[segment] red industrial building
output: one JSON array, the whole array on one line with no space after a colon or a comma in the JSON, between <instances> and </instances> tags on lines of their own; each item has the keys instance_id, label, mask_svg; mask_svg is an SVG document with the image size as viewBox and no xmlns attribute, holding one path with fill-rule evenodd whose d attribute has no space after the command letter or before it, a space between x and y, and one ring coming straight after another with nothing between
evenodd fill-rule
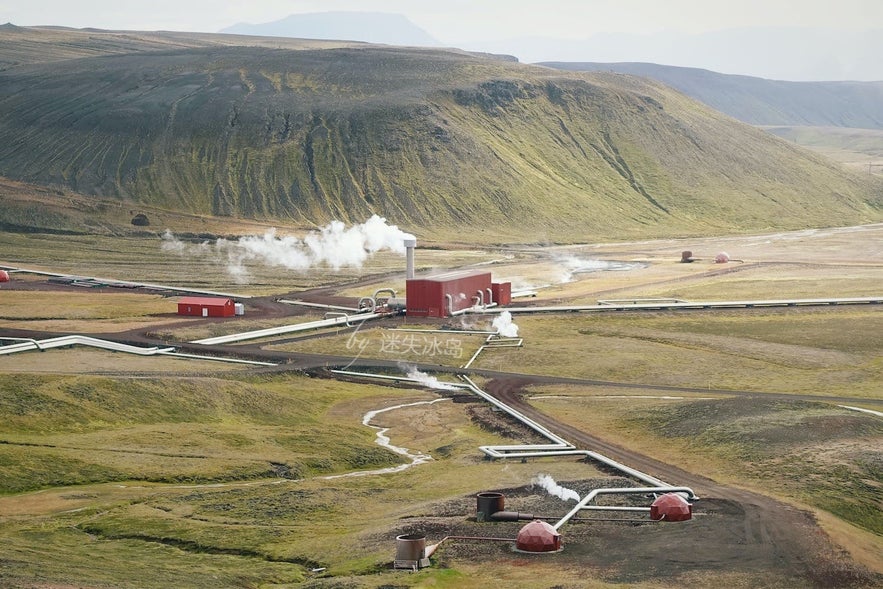
<instances>
[{"instance_id":1,"label":"red industrial building","mask_svg":"<svg viewBox=\"0 0 883 589\"><path fill-rule=\"evenodd\" d=\"M410 279L406 281L406 314L415 317L448 317L476 305L486 305L491 303L506 304L511 303L511 283L492 283L491 273L475 271L452 271L423 278Z\"/></svg>"},{"instance_id":2,"label":"red industrial building","mask_svg":"<svg viewBox=\"0 0 883 589\"><path fill-rule=\"evenodd\" d=\"M235 315L235 305L233 299L229 298L189 296L182 298L178 303L178 315L206 317L230 317Z\"/></svg>"}]
</instances>

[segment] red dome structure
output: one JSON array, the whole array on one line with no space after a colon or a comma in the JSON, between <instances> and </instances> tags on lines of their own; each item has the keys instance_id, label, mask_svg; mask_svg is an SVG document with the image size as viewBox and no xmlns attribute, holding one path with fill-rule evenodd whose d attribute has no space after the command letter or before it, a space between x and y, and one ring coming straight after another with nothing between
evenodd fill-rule
<instances>
[{"instance_id":1,"label":"red dome structure","mask_svg":"<svg viewBox=\"0 0 883 589\"><path fill-rule=\"evenodd\" d=\"M650 518L653 520L676 521L684 521L692 519L692 507L690 503L680 495L675 493L667 493L657 498L652 504L650 510Z\"/></svg>"},{"instance_id":2,"label":"red dome structure","mask_svg":"<svg viewBox=\"0 0 883 589\"><path fill-rule=\"evenodd\" d=\"M516 541L516 549L527 552L554 552L561 549L561 536L551 525L546 522L539 520L534 520L526 525L519 531Z\"/></svg>"},{"instance_id":3,"label":"red dome structure","mask_svg":"<svg viewBox=\"0 0 883 589\"><path fill-rule=\"evenodd\" d=\"M3 270L0 270L0 283L4 282L8 282L10 281L10 277L7 271Z\"/></svg>"}]
</instances>

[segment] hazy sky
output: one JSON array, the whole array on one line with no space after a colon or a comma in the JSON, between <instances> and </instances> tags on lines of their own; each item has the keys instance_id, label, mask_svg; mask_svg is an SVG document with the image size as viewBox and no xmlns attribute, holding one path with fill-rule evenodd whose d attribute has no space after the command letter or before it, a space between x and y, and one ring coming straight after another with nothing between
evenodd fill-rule
<instances>
[{"instance_id":1,"label":"hazy sky","mask_svg":"<svg viewBox=\"0 0 883 589\"><path fill-rule=\"evenodd\" d=\"M850 29L879 28L883 22L883 0L631 0L236 0L0 0L0 23L9 22L19 25L56 25L113 29L202 31L214 32L238 22L261 23L276 20L295 13L339 10L393 12L403 14L439 40L453 44L480 38L491 40L530 35L575 39L601 32L647 33L665 31L693 33L744 26L820 26Z\"/></svg>"},{"instance_id":2,"label":"hazy sky","mask_svg":"<svg viewBox=\"0 0 883 589\"><path fill-rule=\"evenodd\" d=\"M788 80L883 80L883 34L883 0L275 0L0 0L0 23L9 22L19 25L58 25L81 28L215 32L238 23L259 24L279 20L295 13L338 11L365 11L403 14L444 45L472 50L515 55L524 62L553 61L641 61L704 68L719 72ZM767 27L748 31L743 27Z\"/></svg>"}]
</instances>

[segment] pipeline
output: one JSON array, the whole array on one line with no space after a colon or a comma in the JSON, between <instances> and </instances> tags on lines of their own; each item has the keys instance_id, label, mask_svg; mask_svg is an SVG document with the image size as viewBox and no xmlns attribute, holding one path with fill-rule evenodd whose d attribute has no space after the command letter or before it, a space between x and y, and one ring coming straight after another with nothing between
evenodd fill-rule
<instances>
[{"instance_id":1,"label":"pipeline","mask_svg":"<svg viewBox=\"0 0 883 589\"><path fill-rule=\"evenodd\" d=\"M28 342L32 343L35 347L41 351L45 351L41 344L38 340L31 338L2 337L4 338L0 338L0 341L7 341Z\"/></svg>"},{"instance_id":2,"label":"pipeline","mask_svg":"<svg viewBox=\"0 0 883 589\"><path fill-rule=\"evenodd\" d=\"M143 348L81 335L70 335L42 340L23 339L21 343L8 345L0 347L0 355L4 355L36 349L42 350L77 345L81 345L114 351L122 352L145 356L174 352L174 347L164 348L155 347Z\"/></svg>"},{"instance_id":3,"label":"pipeline","mask_svg":"<svg viewBox=\"0 0 883 589\"><path fill-rule=\"evenodd\" d=\"M0 355L5 355L37 349L43 351L50 349L78 345L143 356L165 356L177 358L225 362L270 367L278 364L249 360L190 354L175 352L175 348L171 347L164 348L154 347L146 348L80 335L71 335L43 340L38 340L27 338L0 338L0 340L10 340L22 342L15 344L0 346Z\"/></svg>"},{"instance_id":4,"label":"pipeline","mask_svg":"<svg viewBox=\"0 0 883 589\"><path fill-rule=\"evenodd\" d=\"M498 333L494 333L487 337L484 344L478 348L474 354L467 363L460 368L469 368L471 365L484 350L488 348L519 347L523 346L523 338L505 338L496 334Z\"/></svg>"},{"instance_id":5,"label":"pipeline","mask_svg":"<svg viewBox=\"0 0 883 589\"><path fill-rule=\"evenodd\" d=\"M390 298L396 298L396 291L391 288L382 288L377 290L376 290L372 298L377 301L381 293L386 293L390 294Z\"/></svg>"},{"instance_id":6,"label":"pipeline","mask_svg":"<svg viewBox=\"0 0 883 589\"><path fill-rule=\"evenodd\" d=\"M568 522L576 513L583 509L597 497L604 494L653 494L676 493L684 493L688 495L688 499L693 500L698 498L689 487L655 486L657 487L629 488L617 488L597 489L593 490L588 494L567 514L552 527L557 530L564 524Z\"/></svg>"},{"instance_id":7,"label":"pipeline","mask_svg":"<svg viewBox=\"0 0 883 589\"><path fill-rule=\"evenodd\" d=\"M295 306L302 306L311 308L328 309L353 313L363 312L363 308L355 308L329 304L308 302L299 300L281 299L275 299L276 302Z\"/></svg>"},{"instance_id":8,"label":"pipeline","mask_svg":"<svg viewBox=\"0 0 883 589\"><path fill-rule=\"evenodd\" d=\"M225 344L266 337L333 326L342 324L349 325L353 322L362 322L386 316L386 314L373 312L374 313L363 313L308 322L229 335L202 339L190 343L206 345Z\"/></svg>"},{"instance_id":9,"label":"pipeline","mask_svg":"<svg viewBox=\"0 0 883 589\"><path fill-rule=\"evenodd\" d=\"M517 539L513 538L490 537L476 536L470 536L450 535L443 538L434 544L426 546L424 554L425 558L429 558L434 554L441 544L449 540L479 541L515 543Z\"/></svg>"}]
</instances>

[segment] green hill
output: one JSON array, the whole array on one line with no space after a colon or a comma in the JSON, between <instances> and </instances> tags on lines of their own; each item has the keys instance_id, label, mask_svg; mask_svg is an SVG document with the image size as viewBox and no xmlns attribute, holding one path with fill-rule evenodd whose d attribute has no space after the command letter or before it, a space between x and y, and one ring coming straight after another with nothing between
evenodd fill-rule
<instances>
[{"instance_id":1,"label":"green hill","mask_svg":"<svg viewBox=\"0 0 883 589\"><path fill-rule=\"evenodd\" d=\"M41 59L0 70L0 175L21 181L186 212L314 224L331 220L362 221L374 212L397 224L431 233L472 231L511 240L563 240L703 234L873 222L883 218L881 184L712 110L655 82L608 73L569 73L449 50L411 49L354 44L343 46L263 38L175 33L121 33L13 28L0 31L0 61L10 63L23 37L42 44Z\"/></svg>"}]
</instances>

